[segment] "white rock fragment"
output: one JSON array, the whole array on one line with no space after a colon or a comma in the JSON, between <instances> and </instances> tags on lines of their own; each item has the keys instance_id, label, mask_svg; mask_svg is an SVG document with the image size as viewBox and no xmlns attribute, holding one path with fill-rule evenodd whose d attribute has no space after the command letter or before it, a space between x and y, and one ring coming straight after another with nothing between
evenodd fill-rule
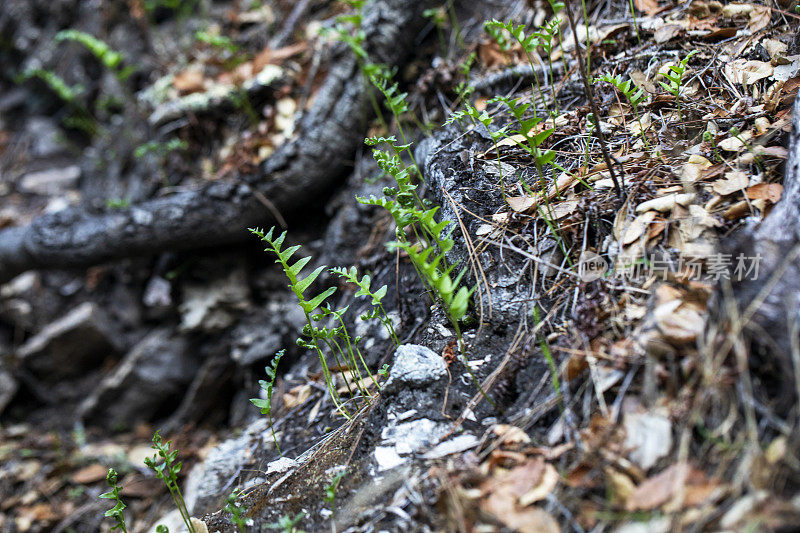
<instances>
[{"instance_id":1,"label":"white rock fragment","mask_svg":"<svg viewBox=\"0 0 800 533\"><path fill-rule=\"evenodd\" d=\"M425 346L406 344L398 347L395 353L394 363L390 371L390 376L384 387L384 393L388 393L406 388L421 388L441 379L446 375L446 366L443 358Z\"/></svg>"}]
</instances>

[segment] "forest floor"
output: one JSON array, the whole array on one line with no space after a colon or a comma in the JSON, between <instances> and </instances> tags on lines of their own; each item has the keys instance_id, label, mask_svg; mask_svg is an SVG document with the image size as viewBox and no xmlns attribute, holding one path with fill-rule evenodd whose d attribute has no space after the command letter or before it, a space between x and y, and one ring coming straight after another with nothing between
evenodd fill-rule
<instances>
[{"instance_id":1,"label":"forest floor","mask_svg":"<svg viewBox=\"0 0 800 533\"><path fill-rule=\"evenodd\" d=\"M212 195L226 184L252 186L252 177L322 124L308 124L336 66L362 52L351 83L368 87L358 100L369 120L354 118L351 130L382 139L328 162L335 191L309 190L285 213L254 188L265 222L288 229L284 248L297 244L311 266L352 267L386 292L374 299L326 268L313 280L312 293L338 289L309 310L327 315L315 321L305 315L272 255L244 224L230 243L191 242L86 267L28 270L0 286L0 533L110 531L107 469L117 470L128 531L186 530L166 487L144 464L156 429L179 451L181 488L197 531L235 531L228 495L243 514L242 531L740 531L791 530L800 520L800 387L797 319L774 331L750 327L782 275L798 263L799 246L780 248L780 265L758 245L758 228L779 210L795 146L792 109L800 87L800 21L796 1L765 3L615 1L566 5L535 1L447 3L420 12L409 59L397 59L388 101L367 81L371 21L397 0L266 2L100 2L11 0L0 8L0 262L14 230L46 219L67 225L95 216L152 219L148 204L199 191ZM450 221L450 241L422 219L433 205L436 219ZM323 350L295 343L313 321ZM284 348L274 385L258 387ZM438 262L426 278L422 244ZM471 289L469 309L458 307L460 286ZM77 231L65 256L86 250ZM269 419L250 403L251 397L269 402ZM99 38L96 42L60 32L71 28Z\"/></svg>"}]
</instances>

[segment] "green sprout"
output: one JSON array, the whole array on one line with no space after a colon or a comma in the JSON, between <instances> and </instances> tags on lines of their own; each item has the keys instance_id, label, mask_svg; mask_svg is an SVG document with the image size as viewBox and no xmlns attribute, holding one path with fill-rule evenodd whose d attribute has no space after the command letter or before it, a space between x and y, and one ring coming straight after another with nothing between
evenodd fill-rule
<instances>
[{"instance_id":1,"label":"green sprout","mask_svg":"<svg viewBox=\"0 0 800 533\"><path fill-rule=\"evenodd\" d=\"M127 532L123 510L127 507L120 498L120 492L122 488L118 483L118 474L113 468L109 468L107 474L106 480L112 490L104 493L98 497L102 499L109 499L114 501L115 505L104 513L104 516L114 519L115 525L111 527L112 530L119 530L124 533L128 533Z\"/></svg>"},{"instance_id":2,"label":"green sprout","mask_svg":"<svg viewBox=\"0 0 800 533\"><path fill-rule=\"evenodd\" d=\"M182 467L182 463L177 460L178 450L170 451L171 441L164 442L157 430L152 439L152 447L157 453L151 458L149 457L144 459L144 464L154 471L158 479L162 480L167 487L172 499L175 504L184 523L190 533L197 533L193 524L182 493L177 482L177 477Z\"/></svg>"},{"instance_id":3,"label":"green sprout","mask_svg":"<svg viewBox=\"0 0 800 533\"><path fill-rule=\"evenodd\" d=\"M270 364L264 369L269 380L259 380L260 388L265 391L266 399L256 398L251 398L250 402L261 410L261 414L267 415L269 424L273 439L279 454L282 455L282 453L275 434L272 417L272 396L274 387L274 383L277 375L277 367L286 350L282 349L274 355Z\"/></svg>"},{"instance_id":4,"label":"green sprout","mask_svg":"<svg viewBox=\"0 0 800 533\"><path fill-rule=\"evenodd\" d=\"M679 61L679 65L670 65L668 72L663 75L669 80L669 84L659 80L659 84L668 92L675 97L678 113L678 118L680 122L682 120L681 116L680 95L683 83L683 76L686 70L689 59L699 51L693 50L683 59Z\"/></svg>"}]
</instances>

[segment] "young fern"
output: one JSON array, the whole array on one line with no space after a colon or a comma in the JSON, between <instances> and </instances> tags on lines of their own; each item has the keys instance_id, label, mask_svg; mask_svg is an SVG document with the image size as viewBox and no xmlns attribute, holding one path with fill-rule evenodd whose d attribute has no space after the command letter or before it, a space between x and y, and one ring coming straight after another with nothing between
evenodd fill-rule
<instances>
[{"instance_id":1,"label":"young fern","mask_svg":"<svg viewBox=\"0 0 800 533\"><path fill-rule=\"evenodd\" d=\"M361 316L362 321L376 318L382 323L396 347L400 344L395 331L392 319L391 319L383 306L382 301L387 292L386 284L373 292L371 288L371 276L365 274L359 281L358 277L356 267L354 266L349 269L338 267L332 268L331 272L351 283L355 284L359 289L355 294L356 297L365 297L370 298L373 309L372 313L367 313Z\"/></svg>"},{"instance_id":2,"label":"young fern","mask_svg":"<svg viewBox=\"0 0 800 533\"><path fill-rule=\"evenodd\" d=\"M258 398L251 398L250 402L261 410L261 415L267 415L269 424L273 439L279 454L283 456L275 434L271 412L274 384L277 374L277 368L280 361L285 353L285 349L282 349L273 356L272 360L265 370L268 380L259 380L260 388L265 391L266 399Z\"/></svg>"},{"instance_id":3,"label":"young fern","mask_svg":"<svg viewBox=\"0 0 800 533\"><path fill-rule=\"evenodd\" d=\"M505 32L515 41L520 45L525 53L531 68L538 94L545 109L548 107L540 85L533 58L536 53L536 49L541 45L538 33L525 34L525 24L514 25L513 21L503 22L493 19L484 23L484 29L498 44L503 52L510 51L511 43ZM534 115L536 115L535 105L534 107Z\"/></svg>"},{"instance_id":4,"label":"young fern","mask_svg":"<svg viewBox=\"0 0 800 533\"><path fill-rule=\"evenodd\" d=\"M522 135L525 140L525 144L517 142L518 146L524 149L533 158L540 180L540 187L544 188L543 168L549 164L554 165L555 151L540 148L543 143L553 134L554 128L545 129L537 133L535 129L538 124L542 122L542 118L535 116L525 119L525 114L531 105L526 103L520 103L518 99L499 96L489 101L491 103L500 102L506 105L520 126L519 130L508 131L508 135Z\"/></svg>"},{"instance_id":5,"label":"young fern","mask_svg":"<svg viewBox=\"0 0 800 533\"><path fill-rule=\"evenodd\" d=\"M318 308L336 291L336 287L331 287L308 300L304 294L327 266L322 265L301 279L297 278L307 263L311 260L310 256L299 259L293 264L288 263L292 256L301 246L297 245L282 250L282 246L286 236L286 231L273 238L274 227L267 232L256 228L250 228L251 232L269 245L265 250L272 253L277 257L276 262L281 265L289 281L289 287L295 295L301 308L305 314L306 324L303 329L303 333L311 338L311 342L306 342L299 338L298 345L314 349L317 353L322 367L324 378L334 404L339 412L349 419L349 414L342 404L333 381L321 343L322 339L318 335L318 329L314 327L311 313Z\"/></svg>"},{"instance_id":6,"label":"young fern","mask_svg":"<svg viewBox=\"0 0 800 533\"><path fill-rule=\"evenodd\" d=\"M669 82L668 84L659 80L659 84L669 93L675 97L678 113L678 118L680 122L682 120L681 113L680 99L683 83L683 76L686 70L689 59L699 51L693 50L683 59L679 61L678 65L671 65L668 67L669 71L664 74Z\"/></svg>"},{"instance_id":7,"label":"young fern","mask_svg":"<svg viewBox=\"0 0 800 533\"><path fill-rule=\"evenodd\" d=\"M145 458L144 463L156 473L156 477L165 483L184 523L190 533L197 533L185 503L185 501L177 482L177 476L182 467L182 463L177 460L178 450L170 451L171 441L164 442L157 430L152 439L152 447L157 453L151 458Z\"/></svg>"},{"instance_id":8,"label":"young fern","mask_svg":"<svg viewBox=\"0 0 800 533\"><path fill-rule=\"evenodd\" d=\"M608 83L616 88L619 92L623 94L631 106L639 126L640 135L646 147L649 145L647 140L639 111L639 106L645 99L644 91L637 88L631 79L624 81L621 75L612 76L609 74L603 74L601 77L595 78L594 82L603 81Z\"/></svg>"},{"instance_id":9,"label":"young fern","mask_svg":"<svg viewBox=\"0 0 800 533\"><path fill-rule=\"evenodd\" d=\"M55 37L56 42L67 40L75 41L82 45L121 80L126 80L135 69L131 66L122 68L123 59L123 55L113 49L105 42L85 32L73 29L67 29L57 33Z\"/></svg>"},{"instance_id":10,"label":"young fern","mask_svg":"<svg viewBox=\"0 0 800 533\"><path fill-rule=\"evenodd\" d=\"M383 95L385 99L384 104L391 112L394 117L403 145L400 146L401 151L406 151L413 164L413 169L417 176L421 178L421 174L418 166L415 160L414 155L403 129L401 120L401 116L408 112L408 106L405 99L408 94L400 91L396 82L392 83L390 72L384 70L379 73L371 75L370 79L372 83Z\"/></svg>"},{"instance_id":11,"label":"young fern","mask_svg":"<svg viewBox=\"0 0 800 533\"><path fill-rule=\"evenodd\" d=\"M248 520L244 518L243 514L247 510L246 506L238 501L242 493L240 489L237 488L232 491L230 495L226 498L226 504L223 510L230 514L230 521L236 528L239 533L245 533Z\"/></svg>"},{"instance_id":12,"label":"young fern","mask_svg":"<svg viewBox=\"0 0 800 533\"><path fill-rule=\"evenodd\" d=\"M115 506L105 512L104 516L114 519L115 524L110 530L119 530L123 533L127 533L127 529L123 512L126 506L122 501L120 497L120 492L123 488L117 482L118 477L117 473L113 468L109 468L107 474L106 480L112 490L108 492L104 493L99 496L100 499L109 499L115 501Z\"/></svg>"},{"instance_id":13,"label":"young fern","mask_svg":"<svg viewBox=\"0 0 800 533\"><path fill-rule=\"evenodd\" d=\"M549 80L551 88L555 110L554 115L559 115L559 110L555 88L553 67L552 62L552 54L554 38L560 32L560 19L553 19L544 24L539 31L535 33L539 40L539 45L547 56L548 64L548 68L550 76Z\"/></svg>"}]
</instances>

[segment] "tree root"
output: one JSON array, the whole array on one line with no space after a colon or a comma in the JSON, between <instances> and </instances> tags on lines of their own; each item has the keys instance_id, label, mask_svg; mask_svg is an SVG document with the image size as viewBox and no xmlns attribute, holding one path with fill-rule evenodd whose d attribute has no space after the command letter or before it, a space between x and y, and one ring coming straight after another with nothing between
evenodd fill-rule
<instances>
[{"instance_id":1,"label":"tree root","mask_svg":"<svg viewBox=\"0 0 800 533\"><path fill-rule=\"evenodd\" d=\"M370 106L355 58L347 51L341 51L312 107L301 122L298 138L282 146L262 164L257 173L152 200L127 208L96 214L75 208L39 217L27 226L0 231L0 282L4 282L25 271L33 269L83 267L111 260L169 250L183 250L241 241L248 237L247 227L279 221L282 215L297 211L314 199L326 196L341 182L357 148L363 141ZM373 61L393 65L401 64L411 51L422 21L423 0L380 0L368 4L364 14L365 47Z\"/></svg>"}]
</instances>

